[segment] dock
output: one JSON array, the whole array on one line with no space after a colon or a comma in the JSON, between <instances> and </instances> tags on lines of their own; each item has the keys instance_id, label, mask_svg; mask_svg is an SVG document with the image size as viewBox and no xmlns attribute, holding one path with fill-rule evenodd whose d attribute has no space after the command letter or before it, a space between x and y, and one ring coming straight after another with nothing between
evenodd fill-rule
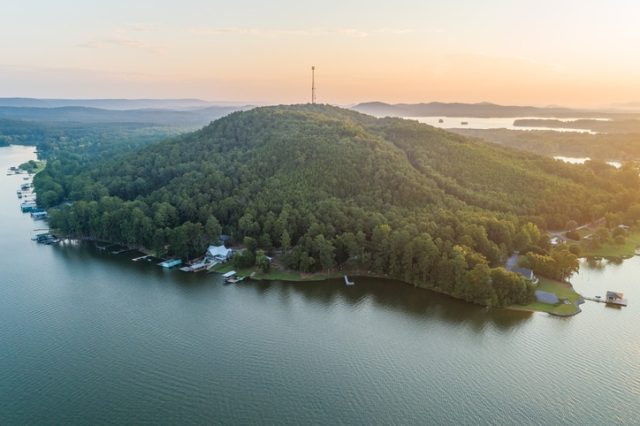
<instances>
[{"instance_id":1,"label":"dock","mask_svg":"<svg viewBox=\"0 0 640 426\"><path fill-rule=\"evenodd\" d=\"M117 255L125 253L134 250L129 248L128 248L124 248L122 249L111 251L111 254Z\"/></svg>"},{"instance_id":2,"label":"dock","mask_svg":"<svg viewBox=\"0 0 640 426\"><path fill-rule=\"evenodd\" d=\"M627 299L624 298L622 293L608 291L606 297L594 296L596 297L583 297L583 299L599 303L604 303L608 305L627 306L628 302Z\"/></svg>"},{"instance_id":3,"label":"dock","mask_svg":"<svg viewBox=\"0 0 640 426\"><path fill-rule=\"evenodd\" d=\"M153 257L150 255L145 255L131 259L134 262L136 262L148 259L148 258Z\"/></svg>"},{"instance_id":4,"label":"dock","mask_svg":"<svg viewBox=\"0 0 640 426\"><path fill-rule=\"evenodd\" d=\"M350 286L354 285L356 283L354 282L349 280L347 275L344 275L344 279L345 285Z\"/></svg>"},{"instance_id":5,"label":"dock","mask_svg":"<svg viewBox=\"0 0 640 426\"><path fill-rule=\"evenodd\" d=\"M247 277L239 277L236 272L237 271L230 271L222 275L224 279L224 282L228 284L234 284L242 281Z\"/></svg>"}]
</instances>

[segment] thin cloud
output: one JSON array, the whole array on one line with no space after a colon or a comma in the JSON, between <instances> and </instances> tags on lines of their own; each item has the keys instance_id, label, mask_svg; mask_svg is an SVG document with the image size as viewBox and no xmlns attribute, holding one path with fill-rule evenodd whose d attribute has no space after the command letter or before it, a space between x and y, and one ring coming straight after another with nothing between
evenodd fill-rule
<instances>
[{"instance_id":1,"label":"thin cloud","mask_svg":"<svg viewBox=\"0 0 640 426\"><path fill-rule=\"evenodd\" d=\"M250 27L199 27L191 29L191 32L200 35L207 35L211 36L222 35L233 35L263 37L274 38L284 36L304 36L308 37L331 36L341 36L353 38L364 38L376 34L388 34L401 35L410 33L415 31L413 29L397 28L382 28L370 31L367 31L354 28L323 28L301 29L274 29Z\"/></svg>"},{"instance_id":2,"label":"thin cloud","mask_svg":"<svg viewBox=\"0 0 640 426\"><path fill-rule=\"evenodd\" d=\"M94 49L101 49L113 47L120 48L124 48L142 50L157 54L166 53L166 47L155 43L148 43L138 39L124 36L112 36L110 37L96 37L84 43L78 44L79 47Z\"/></svg>"}]
</instances>

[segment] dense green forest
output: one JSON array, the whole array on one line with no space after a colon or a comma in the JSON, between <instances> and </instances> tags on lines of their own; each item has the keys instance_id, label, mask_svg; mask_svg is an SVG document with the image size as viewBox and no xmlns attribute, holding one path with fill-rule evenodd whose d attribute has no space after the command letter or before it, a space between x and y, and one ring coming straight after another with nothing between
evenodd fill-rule
<instances>
[{"instance_id":1,"label":"dense green forest","mask_svg":"<svg viewBox=\"0 0 640 426\"><path fill-rule=\"evenodd\" d=\"M108 157L116 153L138 148L149 143L158 141L177 134L185 129L172 127L139 123L72 123L40 122L0 119L0 144L27 145L36 146L40 157L45 159L58 157L77 156L83 161L97 157Z\"/></svg>"},{"instance_id":2,"label":"dense green forest","mask_svg":"<svg viewBox=\"0 0 640 426\"><path fill-rule=\"evenodd\" d=\"M287 267L306 272L337 269L387 275L418 286L434 289L473 302L495 306L529 302L534 288L520 276L501 267L512 250L548 255L548 238L539 230L563 226L572 219L580 224L614 211L630 222L638 220L638 171L608 167L571 167L546 158L477 141L411 121L393 118L380 119L330 106L310 105L259 108L229 115L196 132L151 145L116 159L68 163L58 158L34 179L40 205L54 208L67 198L74 202L50 211L51 226L69 235L119 242L185 258L197 257L222 232L232 235L235 241L276 254Z\"/></svg>"},{"instance_id":3,"label":"dense green forest","mask_svg":"<svg viewBox=\"0 0 640 426\"><path fill-rule=\"evenodd\" d=\"M526 131L502 129L454 129L453 132L466 136L480 138L484 140L506 146L547 156L590 157L591 159L603 161L611 160L616 161L640 161L640 133L614 133L592 134L572 132L542 131Z\"/></svg>"}]
</instances>

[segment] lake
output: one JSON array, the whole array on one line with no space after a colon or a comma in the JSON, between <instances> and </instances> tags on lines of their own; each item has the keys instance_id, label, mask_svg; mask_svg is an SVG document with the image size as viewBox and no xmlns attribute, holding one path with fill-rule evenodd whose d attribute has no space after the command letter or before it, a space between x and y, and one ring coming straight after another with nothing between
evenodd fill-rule
<instances>
[{"instance_id":1,"label":"lake","mask_svg":"<svg viewBox=\"0 0 640 426\"><path fill-rule=\"evenodd\" d=\"M579 120L581 118L531 117L499 117L495 118L473 117L404 117L405 119L414 120L436 127L447 129L465 128L472 129L492 129L529 130L540 130L564 132L574 132L594 134L597 133L587 129L565 128L539 127L514 126L515 120L526 119L541 119L558 120L564 122ZM590 120L609 120L600 118L590 118ZM468 123L463 126L463 122Z\"/></svg>"},{"instance_id":2,"label":"lake","mask_svg":"<svg viewBox=\"0 0 640 426\"><path fill-rule=\"evenodd\" d=\"M85 245L42 246L29 239L42 225L19 211L16 193L23 177L1 175L0 185L0 424L102 424L106 423L213 424L511 424L532 425L637 424L640 417L640 325L640 257L617 264L583 262L582 272L573 279L578 291L591 296L615 289L626 293L630 306L618 310L587 301L581 314L570 318L482 308L392 281L355 278L356 285L348 288L340 281L313 283L248 282L224 286L219 276L166 271L152 264L129 261L133 254L113 255ZM34 158L31 147L0 148L0 169Z\"/></svg>"},{"instance_id":3,"label":"lake","mask_svg":"<svg viewBox=\"0 0 640 426\"><path fill-rule=\"evenodd\" d=\"M559 160L567 163L574 164L583 164L587 161L591 160L591 158L589 157L575 157L557 156L552 157L556 160ZM622 167L622 163L618 161L607 161L606 163L616 168L620 168Z\"/></svg>"}]
</instances>

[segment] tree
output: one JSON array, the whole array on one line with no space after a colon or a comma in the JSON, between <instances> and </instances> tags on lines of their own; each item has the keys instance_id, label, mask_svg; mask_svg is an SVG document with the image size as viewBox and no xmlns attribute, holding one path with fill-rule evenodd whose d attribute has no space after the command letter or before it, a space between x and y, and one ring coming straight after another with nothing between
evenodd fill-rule
<instances>
[{"instance_id":1,"label":"tree","mask_svg":"<svg viewBox=\"0 0 640 426\"><path fill-rule=\"evenodd\" d=\"M323 234L321 234L316 236L313 240L313 253L315 254L313 257L318 260L323 269L329 271L334 265L334 253L335 249L331 242L327 241Z\"/></svg>"},{"instance_id":2,"label":"tree","mask_svg":"<svg viewBox=\"0 0 640 426\"><path fill-rule=\"evenodd\" d=\"M255 260L255 264L261 271L265 273L269 272L271 265L269 258L268 258L263 250L258 250L256 253Z\"/></svg>"},{"instance_id":3,"label":"tree","mask_svg":"<svg viewBox=\"0 0 640 426\"><path fill-rule=\"evenodd\" d=\"M551 255L555 262L556 275L559 279L563 281L567 279L574 273L578 272L579 268L579 262L577 256L571 252L565 247L556 248L557 249L552 250Z\"/></svg>"}]
</instances>

